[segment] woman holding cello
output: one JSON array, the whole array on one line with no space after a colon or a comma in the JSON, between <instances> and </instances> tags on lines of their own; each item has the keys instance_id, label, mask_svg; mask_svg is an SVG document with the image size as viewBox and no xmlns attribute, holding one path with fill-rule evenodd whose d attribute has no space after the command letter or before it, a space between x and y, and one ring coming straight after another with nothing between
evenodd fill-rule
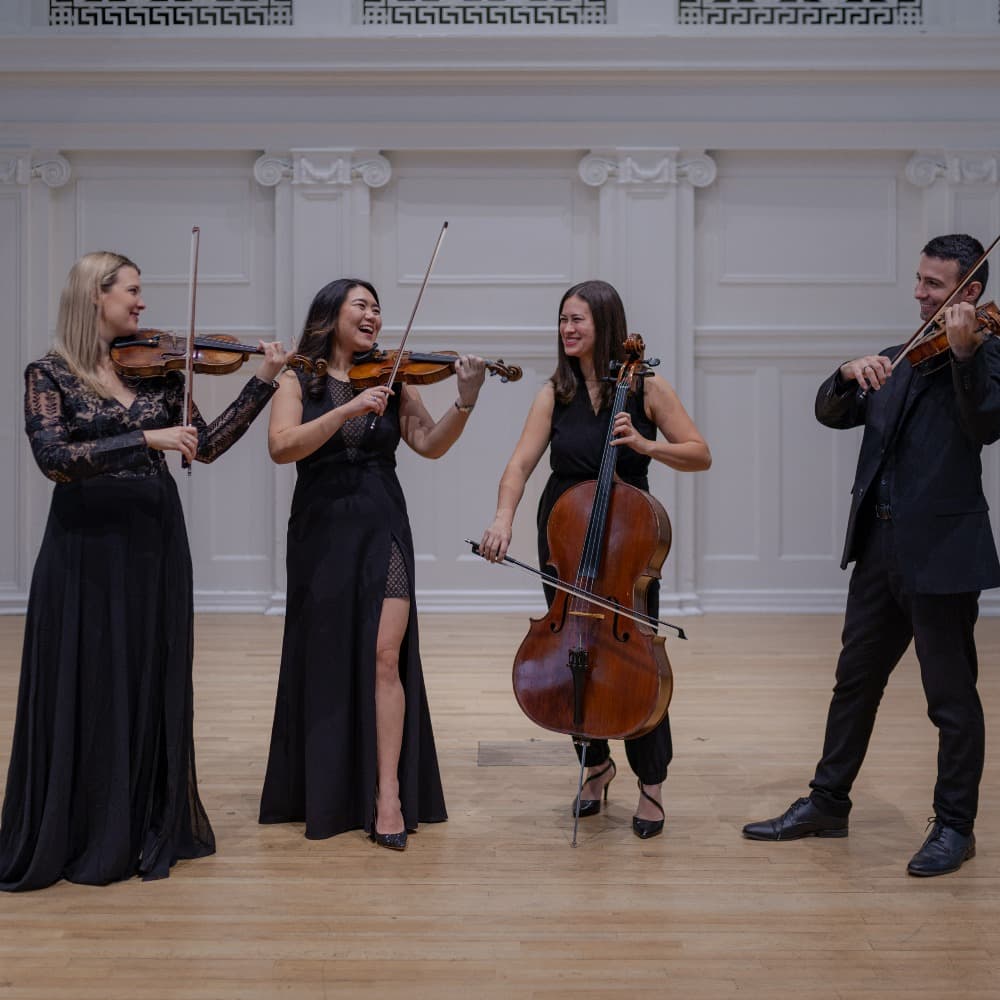
<instances>
[{"instance_id":1,"label":"woman holding cello","mask_svg":"<svg viewBox=\"0 0 1000 1000\"><path fill-rule=\"evenodd\" d=\"M541 498L537 517L539 562L544 572L554 577L545 529L556 501L575 484L596 479L609 429L614 381L611 363L623 360L627 331L625 311L617 291L607 282L592 280L571 287L562 297L559 309L556 371L537 394L514 452L501 478L495 520L483 535L479 552L490 561L503 560L510 542L514 517L528 478L549 446L551 473ZM710 450L667 380L655 375L638 380L640 387L613 421L611 444L620 449L616 474L627 484L648 492L647 470L653 458L679 471L701 471L711 466ZM639 801L632 821L635 834L644 839L661 833L664 820L661 789L673 753L668 716L644 736L625 740L627 758L639 781ZM578 743L577 752L588 769L579 800L579 816L597 815L617 770L606 740L591 740L584 752ZM658 581L652 581L647 591L647 614L655 619L658 613ZM551 606L556 591L546 584L546 599ZM664 440L655 440L659 430Z\"/></svg>"},{"instance_id":2,"label":"woman holding cello","mask_svg":"<svg viewBox=\"0 0 1000 1000\"><path fill-rule=\"evenodd\" d=\"M462 434L485 378L485 361L470 355L454 359L458 398L436 422L402 369L396 382L359 388L354 360L372 351L383 322L377 292L368 281L344 277L323 287L311 304L297 351L325 366L325 375L310 376L289 372L282 376L272 412L268 437L271 457L277 463L296 462L298 472L288 529L286 618L271 745L260 809L260 823L305 822L305 837L317 840L362 827L378 845L402 851L419 822L438 822L447 819L421 668L414 596L414 551L404 498L395 470L395 452L400 440L424 458L443 456Z\"/></svg>"},{"instance_id":3,"label":"woman holding cello","mask_svg":"<svg viewBox=\"0 0 1000 1000\"><path fill-rule=\"evenodd\" d=\"M147 879L166 877L175 860L213 854L215 839L197 790L192 731L192 569L181 504L163 452L179 451L187 461L211 462L237 441L270 398L285 355L279 343L261 344L264 361L233 404L209 426L193 408L190 425L182 420L185 378L177 371L143 379L120 374L113 361L112 341L135 337L143 304L138 266L119 254L101 252L84 255L73 265L60 301L54 350L26 367L25 428L41 472L55 482L47 525L33 574L26 620L17 713L0 830L0 890L39 889L60 879L101 885L140 874Z\"/></svg>"}]
</instances>

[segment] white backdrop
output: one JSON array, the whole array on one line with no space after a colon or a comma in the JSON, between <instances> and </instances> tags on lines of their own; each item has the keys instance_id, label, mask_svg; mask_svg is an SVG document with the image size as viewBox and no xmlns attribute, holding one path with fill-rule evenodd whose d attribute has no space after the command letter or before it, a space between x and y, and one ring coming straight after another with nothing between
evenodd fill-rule
<instances>
[{"instance_id":1,"label":"white backdrop","mask_svg":"<svg viewBox=\"0 0 1000 1000\"><path fill-rule=\"evenodd\" d=\"M600 30L368 32L352 20L351 5L298 2L294 29L73 31L47 29L36 2L17 0L0 17L0 369L6 384L0 444L0 611L22 611L47 508L49 485L34 466L22 432L21 370L48 347L65 272L78 254L101 247L125 252L142 266L148 326L183 327L189 228L203 228L198 322L202 331L294 340L314 291L342 273L371 278L383 298L385 347L399 339L442 220L451 226L412 336L413 348L469 350L525 367L518 384L488 383L460 443L436 464L402 452L399 463L417 543L417 598L422 609L538 609L535 583L473 558L462 539L479 535L492 514L498 480L534 394L554 366L555 312L563 289L586 277L604 277L622 291L632 329L642 333L709 441L716 462L708 473L687 476L657 469L653 486L674 520L675 543L664 569L664 610L838 610L847 581L838 566L858 435L823 429L811 416L816 385L843 359L903 340L918 323L911 280L921 244L940 232L969 231L988 242L1000 229L997 16L995 3L923 4L924 24L845 32L681 31L672 5L619 0L615 21ZM293 473L267 459L263 419L219 464L179 476L191 536L199 609L282 610L284 537ZM519 512L512 552L534 561L534 507L546 471L544 459ZM242 374L198 381L195 397L210 418L238 392ZM452 404L453 381L424 391L433 413ZM986 454L987 491L995 512L1000 506L998 461Z\"/></svg>"}]
</instances>

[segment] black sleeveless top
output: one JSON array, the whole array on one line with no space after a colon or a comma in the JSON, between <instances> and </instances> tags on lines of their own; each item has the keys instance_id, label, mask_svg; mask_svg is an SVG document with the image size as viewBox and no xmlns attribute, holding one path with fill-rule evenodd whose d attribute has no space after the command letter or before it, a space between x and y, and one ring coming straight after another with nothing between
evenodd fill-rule
<instances>
[{"instance_id":1,"label":"black sleeveless top","mask_svg":"<svg viewBox=\"0 0 1000 1000\"><path fill-rule=\"evenodd\" d=\"M579 380L575 395L569 403L563 404L556 400L553 411L549 444L551 473L539 501L537 520L540 567L546 566L548 561L546 526L553 507L561 495L576 484L597 478L611 419L611 404L605 404L595 415L585 383ZM616 471L624 482L648 492L648 471L651 459L626 446L619 446ZM625 409L630 414L633 425L643 437L655 441L657 429L655 423L647 417L644 408L644 386L641 380L637 392L628 398Z\"/></svg>"}]
</instances>

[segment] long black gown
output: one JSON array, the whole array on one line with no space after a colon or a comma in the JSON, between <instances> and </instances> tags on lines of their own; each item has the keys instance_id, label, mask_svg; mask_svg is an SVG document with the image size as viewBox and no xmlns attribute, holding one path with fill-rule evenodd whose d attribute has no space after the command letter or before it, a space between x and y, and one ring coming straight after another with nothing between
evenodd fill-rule
<instances>
[{"instance_id":1,"label":"long black gown","mask_svg":"<svg viewBox=\"0 0 1000 1000\"><path fill-rule=\"evenodd\" d=\"M440 822L447 818L419 654L416 605L413 599L414 553L405 502L395 469L395 452L400 440L399 415L400 385L369 437L357 433L370 418L354 418L299 464L288 529L286 619L272 735L259 819L261 823L304 822L306 838L321 839L354 829L371 830L376 787L375 666L377 633L393 547L402 555L410 598L409 622L398 660L405 701L404 731L399 766L400 798L406 828L414 831L419 822ZM304 423L351 399L350 385L327 377L319 400L309 397L310 377L301 374Z\"/></svg>"},{"instance_id":2,"label":"long black gown","mask_svg":"<svg viewBox=\"0 0 1000 1000\"><path fill-rule=\"evenodd\" d=\"M569 403L555 402L551 424L550 451L551 474L540 498L537 517L539 566L550 575L556 575L550 563L546 529L549 517L557 500L574 485L597 478L610 424L611 406L606 404L595 414L585 382L579 381L575 395ZM669 716L665 715L660 724L644 736L624 741L630 766L644 784L659 784L665 779L668 766L672 758L672 743ZM649 493L648 470L651 459L627 447L619 447L615 472L626 483ZM636 430L651 441L656 438L657 426L645 414L641 380L639 391L628 398L626 409ZM607 741L593 739L586 750L586 765L594 767L602 765L611 754ZM659 617L659 580L653 580L647 590L647 615ZM555 595L554 588L543 584L550 606Z\"/></svg>"},{"instance_id":3,"label":"long black gown","mask_svg":"<svg viewBox=\"0 0 1000 1000\"><path fill-rule=\"evenodd\" d=\"M135 382L136 399L129 408L89 391L57 355L48 355L26 369L26 428L36 461L47 477L55 481L48 521L32 578L26 622L16 721L0 829L0 890L40 889L62 878L78 883L105 884L140 874L147 879L165 877L175 860L209 855L215 851L214 835L198 795L192 732L192 568L181 504L162 452L147 448L141 431L179 423L183 400L183 377L175 374ZM252 377L236 401L209 427L196 412L199 460L212 462L238 439L274 393L273 386Z\"/></svg>"}]
</instances>

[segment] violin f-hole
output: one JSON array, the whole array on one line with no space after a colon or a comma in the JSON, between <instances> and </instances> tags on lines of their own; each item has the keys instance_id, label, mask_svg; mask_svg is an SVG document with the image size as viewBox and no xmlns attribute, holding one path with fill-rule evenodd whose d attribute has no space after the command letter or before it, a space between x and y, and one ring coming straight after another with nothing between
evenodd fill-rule
<instances>
[{"instance_id":1,"label":"violin f-hole","mask_svg":"<svg viewBox=\"0 0 1000 1000\"><path fill-rule=\"evenodd\" d=\"M552 615L550 610L550 619L549 626L551 634L557 634L562 631L565 625L568 611L568 596L563 592L558 592L556 600L561 601L561 607L557 616Z\"/></svg>"},{"instance_id":2,"label":"violin f-hole","mask_svg":"<svg viewBox=\"0 0 1000 1000\"><path fill-rule=\"evenodd\" d=\"M616 612L614 615L612 623L612 636L617 642L624 643L630 642L631 634L628 630L627 621L623 616ZM625 625L624 631L619 629L620 623Z\"/></svg>"}]
</instances>

